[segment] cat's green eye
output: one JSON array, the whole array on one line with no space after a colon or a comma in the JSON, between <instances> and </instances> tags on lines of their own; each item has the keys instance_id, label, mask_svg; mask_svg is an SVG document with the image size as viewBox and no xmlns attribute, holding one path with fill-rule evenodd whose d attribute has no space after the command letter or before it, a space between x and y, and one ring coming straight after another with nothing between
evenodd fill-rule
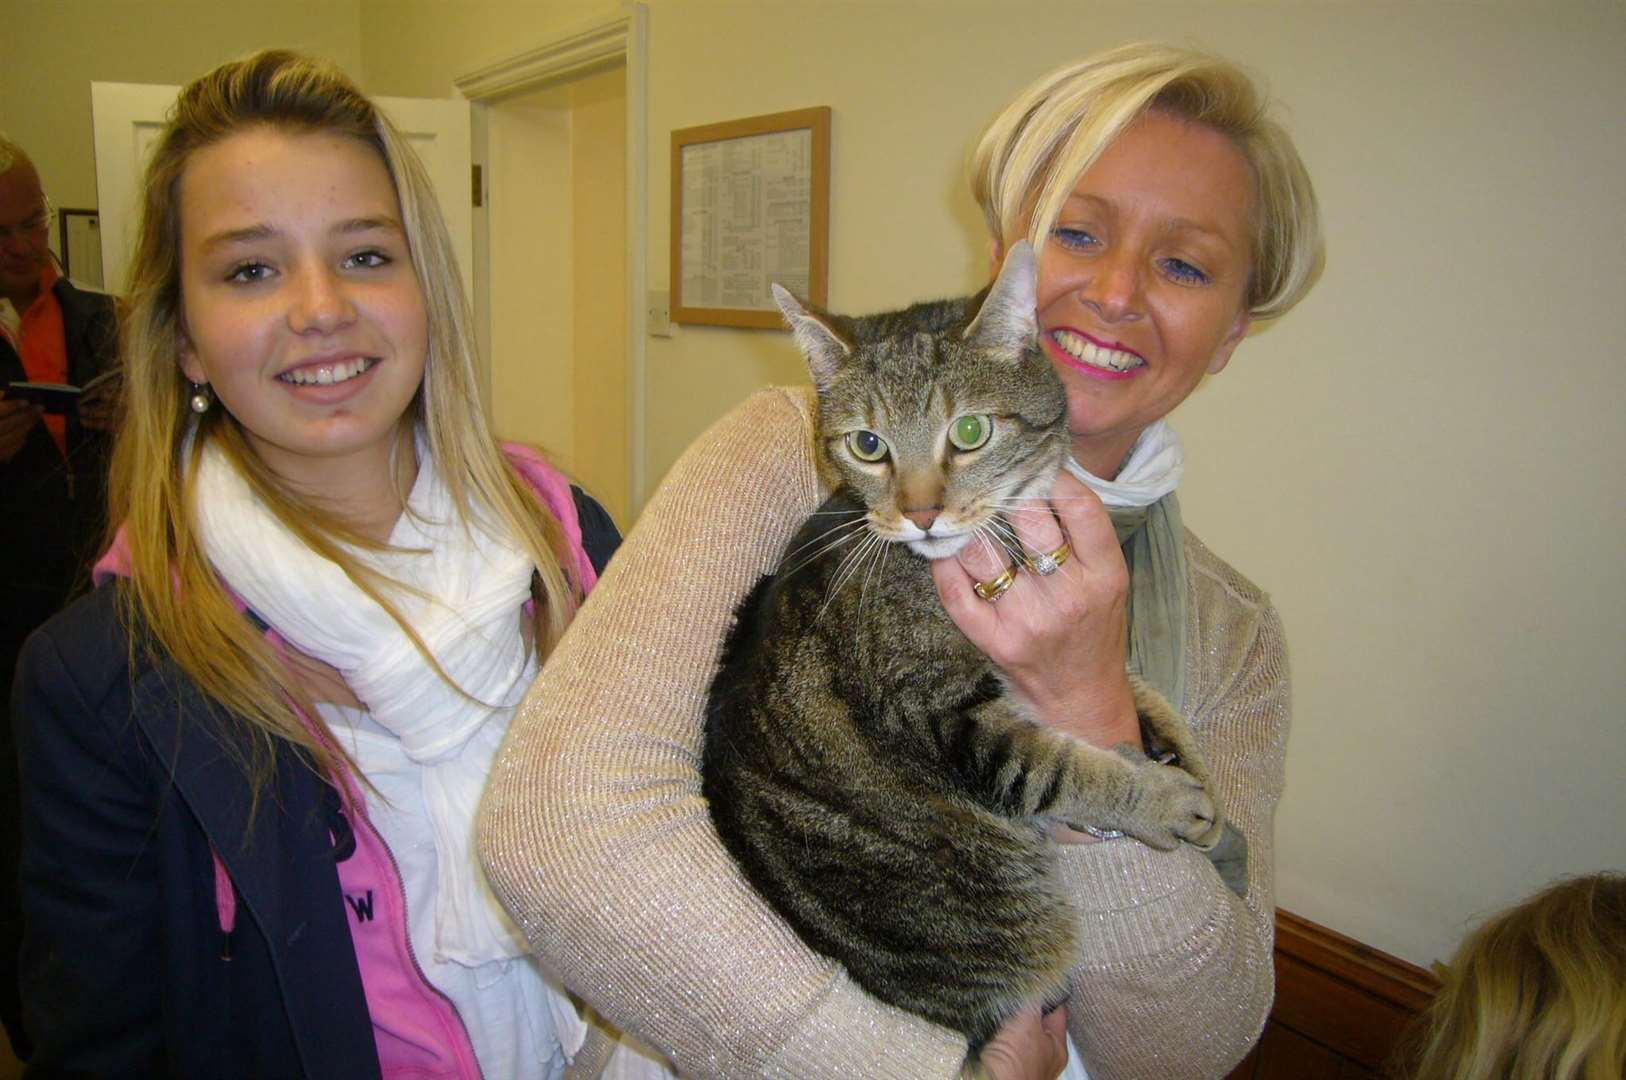
<instances>
[{"instance_id":1,"label":"cat's green eye","mask_svg":"<svg viewBox=\"0 0 1626 1080\"><path fill-rule=\"evenodd\" d=\"M886 442L874 433L866 430L848 432L846 439L850 452L861 461L874 463L880 461L886 457L888 450Z\"/></svg>"},{"instance_id":2,"label":"cat's green eye","mask_svg":"<svg viewBox=\"0 0 1626 1080\"><path fill-rule=\"evenodd\" d=\"M993 430L993 424L991 418L985 415L965 415L954 420L949 430L949 440L954 447L962 451L971 451L979 448L987 442Z\"/></svg>"}]
</instances>

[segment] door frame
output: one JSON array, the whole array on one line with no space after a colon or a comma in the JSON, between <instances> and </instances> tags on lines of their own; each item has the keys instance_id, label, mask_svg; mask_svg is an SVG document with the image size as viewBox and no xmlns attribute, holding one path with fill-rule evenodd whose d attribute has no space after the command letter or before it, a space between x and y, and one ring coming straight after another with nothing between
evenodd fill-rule
<instances>
[{"instance_id":1,"label":"door frame","mask_svg":"<svg viewBox=\"0 0 1626 1080\"><path fill-rule=\"evenodd\" d=\"M648 244L647 201L648 171L647 107L648 92L647 9L644 3L628 3L620 14L599 18L550 39L539 46L506 57L456 78L453 85L472 106L476 162L486 160L486 108L498 99L560 83L619 62L624 65L626 98L626 219L628 243L625 299L628 376L629 482L629 515L634 520L645 502L646 305ZM489 214L478 214L475 228L476 264L476 316L486 345L490 340L489 273L490 269ZM486 389L489 394L490 354L486 348Z\"/></svg>"}]
</instances>

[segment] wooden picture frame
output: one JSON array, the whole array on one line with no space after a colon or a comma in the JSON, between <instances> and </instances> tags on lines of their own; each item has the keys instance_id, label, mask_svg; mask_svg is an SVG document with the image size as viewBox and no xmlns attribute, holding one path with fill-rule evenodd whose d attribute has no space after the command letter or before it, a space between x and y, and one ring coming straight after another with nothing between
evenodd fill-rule
<instances>
[{"instance_id":1,"label":"wooden picture frame","mask_svg":"<svg viewBox=\"0 0 1626 1080\"><path fill-rule=\"evenodd\" d=\"M756 328L783 328L783 319L768 289L776 281L805 301L821 307L827 303L830 140L831 109L824 106L676 130L671 136L671 318L673 322Z\"/></svg>"}]
</instances>

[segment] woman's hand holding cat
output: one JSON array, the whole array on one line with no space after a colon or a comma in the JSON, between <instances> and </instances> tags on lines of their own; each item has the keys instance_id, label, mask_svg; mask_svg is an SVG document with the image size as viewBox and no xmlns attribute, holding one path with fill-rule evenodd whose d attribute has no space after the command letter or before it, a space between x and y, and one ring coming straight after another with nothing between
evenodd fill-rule
<instances>
[{"instance_id":1,"label":"woman's hand holding cat","mask_svg":"<svg viewBox=\"0 0 1626 1080\"><path fill-rule=\"evenodd\" d=\"M1069 1054L1066 1039L1067 1009L1062 1005L1041 1017L1037 1009L1026 1009L1007 1021L981 1051L980 1064L997 1080L1055 1080L1066 1066Z\"/></svg>"},{"instance_id":2,"label":"woman's hand holding cat","mask_svg":"<svg viewBox=\"0 0 1626 1080\"><path fill-rule=\"evenodd\" d=\"M994 661L1040 720L1105 749L1127 742L1141 748L1143 740L1126 671L1128 572L1111 519L1096 495L1065 471L1056 480L1048 499L1009 513L1010 524L1025 551L1033 555L1055 551L1065 542L1071 547L1071 557L1049 576L1024 570L996 604L981 599L974 590L975 582L995 579L1009 564L1007 553L981 540L968 544L956 557L933 561L932 571L944 608L966 637Z\"/></svg>"}]
</instances>

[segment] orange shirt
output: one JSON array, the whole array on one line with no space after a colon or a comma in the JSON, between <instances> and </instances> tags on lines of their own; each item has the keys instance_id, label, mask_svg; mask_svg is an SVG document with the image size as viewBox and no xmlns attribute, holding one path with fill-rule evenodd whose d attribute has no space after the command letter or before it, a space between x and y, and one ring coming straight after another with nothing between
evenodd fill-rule
<instances>
[{"instance_id":1,"label":"orange shirt","mask_svg":"<svg viewBox=\"0 0 1626 1080\"><path fill-rule=\"evenodd\" d=\"M68 382L68 363L63 315L52 288L59 276L54 266L48 262L41 276L40 291L34 302L21 314L19 352L28 381L64 384ZM62 453L66 455L66 416L48 413L43 420Z\"/></svg>"}]
</instances>

